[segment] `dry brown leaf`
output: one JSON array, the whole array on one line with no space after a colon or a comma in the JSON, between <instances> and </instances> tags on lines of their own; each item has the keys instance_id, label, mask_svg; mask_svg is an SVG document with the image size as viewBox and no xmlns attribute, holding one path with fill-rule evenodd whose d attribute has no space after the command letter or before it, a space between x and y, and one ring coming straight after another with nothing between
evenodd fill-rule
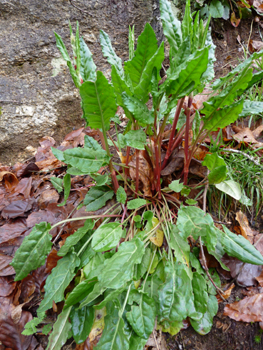
<instances>
[{"instance_id":1,"label":"dry brown leaf","mask_svg":"<svg viewBox=\"0 0 263 350\"><path fill-rule=\"evenodd\" d=\"M254 242L254 237L257 233L256 231L251 228L248 222L248 220L245 214L240 211L237 213L236 214L236 220L239 222L242 236L248 240L252 245Z\"/></svg>"},{"instance_id":2,"label":"dry brown leaf","mask_svg":"<svg viewBox=\"0 0 263 350\"><path fill-rule=\"evenodd\" d=\"M261 0L254 0L253 5L254 7L260 14L263 13L263 1Z\"/></svg>"},{"instance_id":3,"label":"dry brown leaf","mask_svg":"<svg viewBox=\"0 0 263 350\"><path fill-rule=\"evenodd\" d=\"M249 51L252 52L256 52L261 51L263 47L263 43L262 41L250 40L249 43Z\"/></svg>"},{"instance_id":4,"label":"dry brown leaf","mask_svg":"<svg viewBox=\"0 0 263 350\"><path fill-rule=\"evenodd\" d=\"M0 297L5 297L10 295L14 290L16 286L17 282L14 282L12 277L0 277Z\"/></svg>"},{"instance_id":5,"label":"dry brown leaf","mask_svg":"<svg viewBox=\"0 0 263 350\"><path fill-rule=\"evenodd\" d=\"M245 128L243 129L237 133L238 134L233 135L233 139L234 139L239 142L245 142L249 144L252 144L257 147L262 147L263 145L263 143L257 141L254 136L252 131L248 128Z\"/></svg>"},{"instance_id":6,"label":"dry brown leaf","mask_svg":"<svg viewBox=\"0 0 263 350\"><path fill-rule=\"evenodd\" d=\"M45 209L49 204L54 203L58 203L59 197L59 196L58 192L54 189L48 189L50 190L43 191L40 195L38 199L38 204L40 209Z\"/></svg>"},{"instance_id":7,"label":"dry brown leaf","mask_svg":"<svg viewBox=\"0 0 263 350\"><path fill-rule=\"evenodd\" d=\"M15 174L12 173L8 171L1 171L0 174L0 182L4 180L5 186L8 191L10 191L14 189L17 185L19 182Z\"/></svg>"}]
</instances>

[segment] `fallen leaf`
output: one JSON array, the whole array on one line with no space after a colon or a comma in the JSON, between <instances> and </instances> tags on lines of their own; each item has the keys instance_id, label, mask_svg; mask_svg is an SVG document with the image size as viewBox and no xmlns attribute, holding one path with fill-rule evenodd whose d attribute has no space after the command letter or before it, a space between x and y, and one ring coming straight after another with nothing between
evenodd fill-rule
<instances>
[{"instance_id":1,"label":"fallen leaf","mask_svg":"<svg viewBox=\"0 0 263 350\"><path fill-rule=\"evenodd\" d=\"M27 230L28 228L23 219L18 219L13 222L9 224L6 224L0 227L0 244L1 244L15 238L19 236Z\"/></svg>"},{"instance_id":2,"label":"fallen leaf","mask_svg":"<svg viewBox=\"0 0 263 350\"><path fill-rule=\"evenodd\" d=\"M0 174L0 182L4 180L5 186L8 191L10 191L14 189L16 187L19 182L19 181L16 176L16 175L8 171L1 171Z\"/></svg>"},{"instance_id":3,"label":"fallen leaf","mask_svg":"<svg viewBox=\"0 0 263 350\"><path fill-rule=\"evenodd\" d=\"M13 281L13 278L7 277L0 277L0 297L5 297L10 295L14 290L16 286L16 282Z\"/></svg>"},{"instance_id":4,"label":"fallen leaf","mask_svg":"<svg viewBox=\"0 0 263 350\"><path fill-rule=\"evenodd\" d=\"M252 52L256 52L261 51L263 47L263 43L262 41L250 40L249 43L249 51Z\"/></svg>"},{"instance_id":5,"label":"fallen leaf","mask_svg":"<svg viewBox=\"0 0 263 350\"><path fill-rule=\"evenodd\" d=\"M261 0L254 0L253 5L253 6L259 14L262 14L263 12L263 1Z\"/></svg>"},{"instance_id":6,"label":"fallen leaf","mask_svg":"<svg viewBox=\"0 0 263 350\"><path fill-rule=\"evenodd\" d=\"M231 24L235 27L237 27L239 24L241 19L240 18L236 18L235 12L232 12L231 15L231 19L230 17Z\"/></svg>"},{"instance_id":7,"label":"fallen leaf","mask_svg":"<svg viewBox=\"0 0 263 350\"><path fill-rule=\"evenodd\" d=\"M239 132L237 134L233 135L233 139L240 142L245 142L248 144L252 144L258 148L263 146L263 143L257 141L254 136L252 131L248 128L244 128Z\"/></svg>"},{"instance_id":8,"label":"fallen leaf","mask_svg":"<svg viewBox=\"0 0 263 350\"><path fill-rule=\"evenodd\" d=\"M41 193L38 199L38 204L40 209L45 209L49 204L54 203L58 203L59 197L59 196L58 192L54 189L49 189L51 190L47 190Z\"/></svg>"},{"instance_id":9,"label":"fallen leaf","mask_svg":"<svg viewBox=\"0 0 263 350\"><path fill-rule=\"evenodd\" d=\"M254 242L254 237L257 233L256 231L251 228L248 222L248 220L245 214L240 211L237 213L236 214L236 220L239 222L242 236L248 240L252 245Z\"/></svg>"},{"instance_id":10,"label":"fallen leaf","mask_svg":"<svg viewBox=\"0 0 263 350\"><path fill-rule=\"evenodd\" d=\"M19 201L14 201L3 209L1 214L3 218L8 219L13 219L19 217L25 217L26 215L25 213L32 209L32 201L26 200L17 200Z\"/></svg>"}]
</instances>

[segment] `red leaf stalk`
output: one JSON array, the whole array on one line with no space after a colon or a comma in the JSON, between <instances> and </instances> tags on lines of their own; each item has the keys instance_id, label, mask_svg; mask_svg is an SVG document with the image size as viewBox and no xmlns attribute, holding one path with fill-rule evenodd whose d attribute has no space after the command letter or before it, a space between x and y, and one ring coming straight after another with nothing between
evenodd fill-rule
<instances>
[{"instance_id":1,"label":"red leaf stalk","mask_svg":"<svg viewBox=\"0 0 263 350\"><path fill-rule=\"evenodd\" d=\"M188 160L189 156L189 144L190 120L190 111L193 99L194 98L190 95L188 99L188 106L186 112L186 123L185 136L185 140L184 155L185 153L184 162L184 185L187 185L188 176L189 168L189 164Z\"/></svg>"}]
</instances>

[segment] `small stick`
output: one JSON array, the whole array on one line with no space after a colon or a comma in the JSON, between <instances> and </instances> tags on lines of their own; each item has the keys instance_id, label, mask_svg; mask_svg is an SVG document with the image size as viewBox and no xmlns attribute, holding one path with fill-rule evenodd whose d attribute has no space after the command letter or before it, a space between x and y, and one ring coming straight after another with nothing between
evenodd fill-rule
<instances>
[{"instance_id":1,"label":"small stick","mask_svg":"<svg viewBox=\"0 0 263 350\"><path fill-rule=\"evenodd\" d=\"M230 149L220 149L220 151L227 152L235 153L240 154L247 158L255 164L263 169L263 165L261 164L253 157L249 155L244 152L238 150Z\"/></svg>"}]
</instances>

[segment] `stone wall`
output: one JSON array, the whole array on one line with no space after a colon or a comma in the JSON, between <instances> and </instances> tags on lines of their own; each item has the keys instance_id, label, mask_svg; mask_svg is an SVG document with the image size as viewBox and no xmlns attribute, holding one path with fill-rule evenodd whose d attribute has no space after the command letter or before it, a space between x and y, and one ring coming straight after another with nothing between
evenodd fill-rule
<instances>
[{"instance_id":1,"label":"stone wall","mask_svg":"<svg viewBox=\"0 0 263 350\"><path fill-rule=\"evenodd\" d=\"M70 19L74 29L77 20L80 24L80 31L91 51L97 67L105 73L110 73L110 68L102 55L99 40L99 29L106 31L110 37L118 55L124 59L128 59L128 25L135 25L136 38L142 30L146 22L150 22L154 28L160 41L163 40L159 18L158 0L11 0L0 0L0 104L2 112L0 119L0 162L7 164L21 160L31 155L32 147L37 147L39 139L46 135L52 136L59 142L68 132L85 124L81 116L80 102L78 92L73 83L66 66L61 58L55 43L54 31L61 35L69 50L69 30L68 23ZM74 4L86 12L79 10L71 5Z\"/></svg>"}]
</instances>

